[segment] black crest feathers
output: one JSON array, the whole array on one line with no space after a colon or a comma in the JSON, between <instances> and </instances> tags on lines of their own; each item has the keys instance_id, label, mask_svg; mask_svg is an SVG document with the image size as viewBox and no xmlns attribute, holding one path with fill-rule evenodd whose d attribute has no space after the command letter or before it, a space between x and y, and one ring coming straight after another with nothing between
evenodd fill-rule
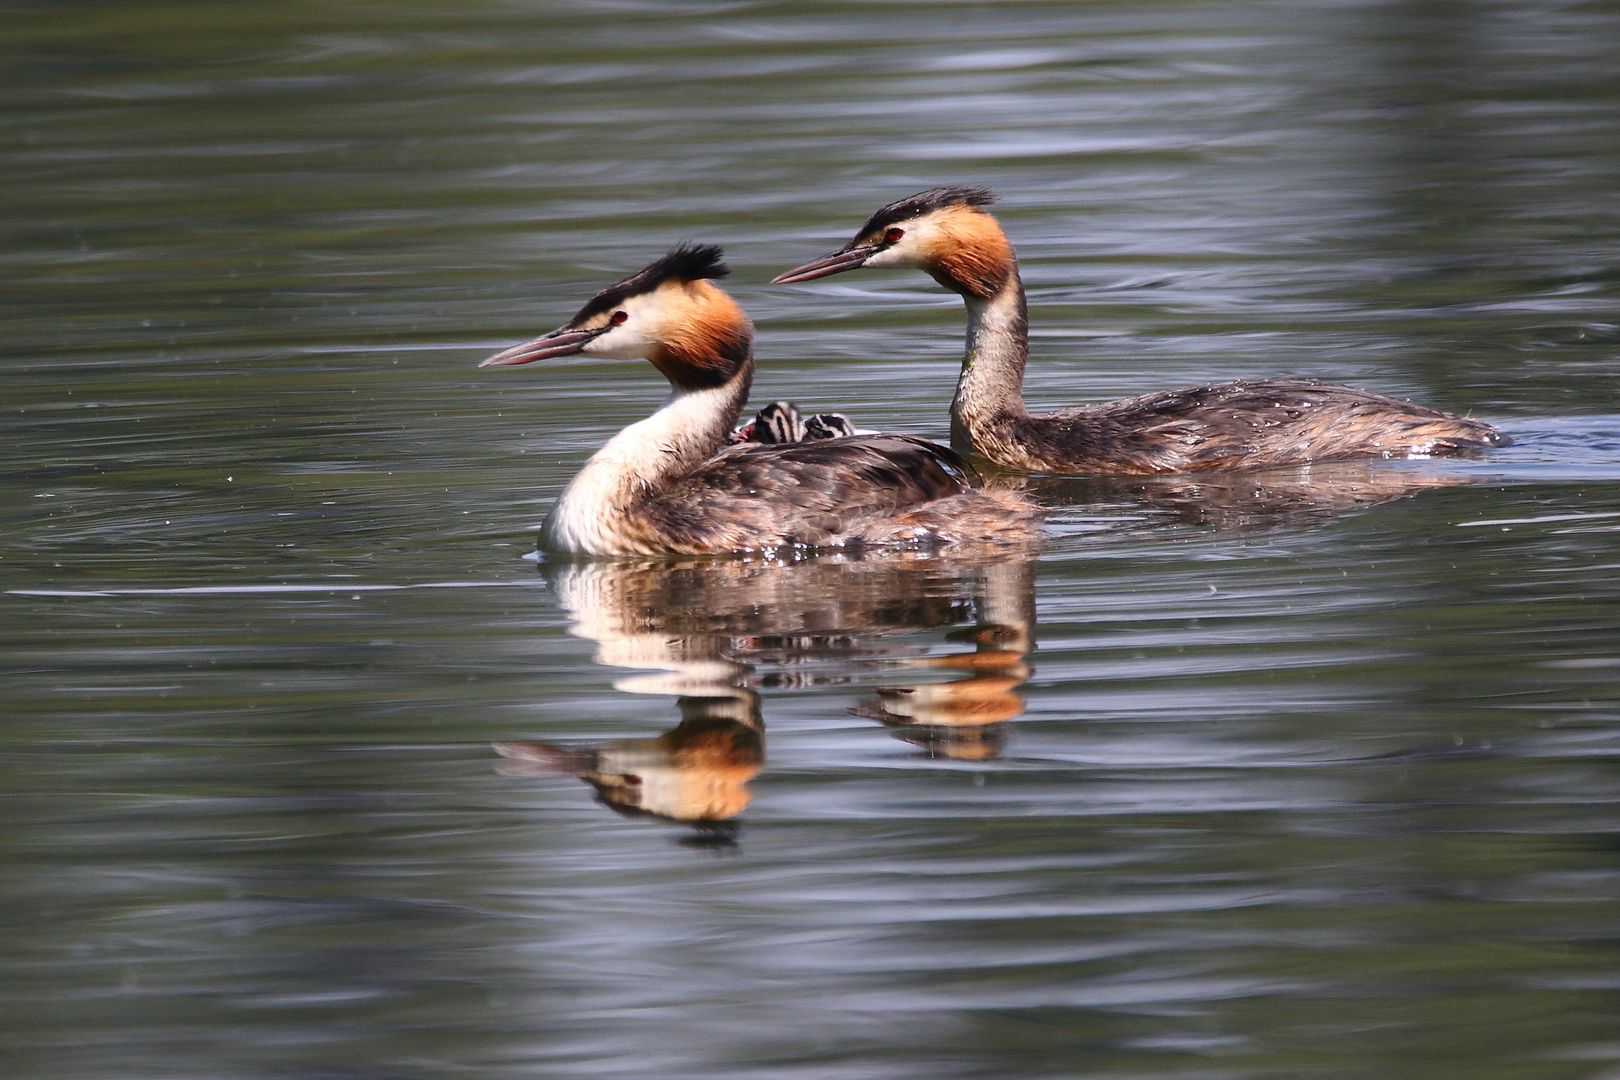
<instances>
[{"instance_id":1,"label":"black crest feathers","mask_svg":"<svg viewBox=\"0 0 1620 1080\"><path fill-rule=\"evenodd\" d=\"M602 312L613 309L630 297L651 292L667 281L688 281L723 278L729 274L729 269L722 261L723 251L718 245L681 243L640 271L602 290L588 301L571 320L569 325L576 326Z\"/></svg>"},{"instance_id":2,"label":"black crest feathers","mask_svg":"<svg viewBox=\"0 0 1620 1080\"><path fill-rule=\"evenodd\" d=\"M880 208L869 219L857 235L864 236L933 211L958 204L976 207L988 205L994 201L994 196L988 189L978 186L948 186L930 189Z\"/></svg>"}]
</instances>

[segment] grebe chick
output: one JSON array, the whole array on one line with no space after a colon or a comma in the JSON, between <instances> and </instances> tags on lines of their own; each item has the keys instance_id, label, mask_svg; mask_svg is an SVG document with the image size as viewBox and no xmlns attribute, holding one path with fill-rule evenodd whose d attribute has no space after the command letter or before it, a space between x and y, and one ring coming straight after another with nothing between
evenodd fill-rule
<instances>
[{"instance_id":1,"label":"grebe chick","mask_svg":"<svg viewBox=\"0 0 1620 1080\"><path fill-rule=\"evenodd\" d=\"M672 394L654 415L624 429L591 457L562 493L542 527L542 545L552 551L596 555L710 554L754 549L966 541L1027 542L1039 536L1040 513L1024 496L971 489L972 470L955 452L909 435L874 435L782 444L724 445L748 395L754 369L751 324L731 298L710 282L726 274L719 247L680 245L638 273L602 290L557 330L492 356L480 366L504 366L575 355L619 359L646 358L670 381Z\"/></svg>"},{"instance_id":2,"label":"grebe chick","mask_svg":"<svg viewBox=\"0 0 1620 1080\"><path fill-rule=\"evenodd\" d=\"M997 220L983 209L994 197L981 187L942 187L879 208L847 245L776 277L773 283L801 282L860 268L918 268L964 298L968 313L966 351L951 414L953 446L966 455L1019 471L1067 474L1139 474L1269 468L1329 460L1441 456L1507 445L1509 438L1486 423L1352 388L1293 379L1245 381L1180 389L1040 415L1027 413L1020 393L1028 353L1026 301L1014 252Z\"/></svg>"},{"instance_id":3,"label":"grebe chick","mask_svg":"<svg viewBox=\"0 0 1620 1080\"><path fill-rule=\"evenodd\" d=\"M809 441L846 437L861 434L872 434L856 428L846 415L836 413L811 414L805 421L803 439Z\"/></svg>"},{"instance_id":4,"label":"grebe chick","mask_svg":"<svg viewBox=\"0 0 1620 1080\"><path fill-rule=\"evenodd\" d=\"M859 434L875 434L858 430L847 417L838 413L821 413L804 416L792 402L775 401L761 409L754 419L733 430L728 438L728 444L751 442L770 444L820 440Z\"/></svg>"},{"instance_id":5,"label":"grebe chick","mask_svg":"<svg viewBox=\"0 0 1620 1080\"><path fill-rule=\"evenodd\" d=\"M771 403L760 410L751 424L744 426L748 433L743 441L748 441L769 444L789 443L803 441L804 433L804 420L796 406L789 402L779 401Z\"/></svg>"}]
</instances>

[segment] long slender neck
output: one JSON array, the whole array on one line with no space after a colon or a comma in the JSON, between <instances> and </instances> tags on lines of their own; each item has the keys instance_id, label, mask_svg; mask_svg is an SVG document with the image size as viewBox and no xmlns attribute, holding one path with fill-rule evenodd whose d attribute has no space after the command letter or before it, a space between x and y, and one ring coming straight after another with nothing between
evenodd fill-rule
<instances>
[{"instance_id":1,"label":"long slender neck","mask_svg":"<svg viewBox=\"0 0 1620 1080\"><path fill-rule=\"evenodd\" d=\"M1008 442L1007 426L1028 416L1020 394L1028 352L1028 332L1026 299L1016 265L1013 261L1000 288L985 299L962 290L968 313L965 356L952 408L952 446L963 453L993 460L1000 456L997 451Z\"/></svg>"},{"instance_id":2,"label":"long slender neck","mask_svg":"<svg viewBox=\"0 0 1620 1080\"><path fill-rule=\"evenodd\" d=\"M591 554L615 554L625 550L615 539L628 512L718 452L737 421L749 392L754 367L751 356L729 380L719 386L698 390L675 390L654 415L623 429L594 454L564 490L542 528L542 543L552 550Z\"/></svg>"}]
</instances>

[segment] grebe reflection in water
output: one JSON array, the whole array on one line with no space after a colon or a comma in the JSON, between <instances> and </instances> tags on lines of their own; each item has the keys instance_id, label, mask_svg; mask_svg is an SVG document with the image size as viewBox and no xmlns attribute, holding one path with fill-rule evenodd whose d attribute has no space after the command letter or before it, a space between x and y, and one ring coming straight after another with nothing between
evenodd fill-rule
<instances>
[{"instance_id":1,"label":"grebe reflection in water","mask_svg":"<svg viewBox=\"0 0 1620 1080\"><path fill-rule=\"evenodd\" d=\"M595 662L632 671L615 679L612 687L625 693L677 696L681 723L661 734L586 744L552 740L496 743L508 775L568 774L590 785L602 802L619 812L685 823L713 836L715 823L733 820L752 800L750 781L766 764L761 687L775 694L858 686L871 689L869 702L852 711L883 721L898 736L941 756L984 758L999 749L1005 724L1024 707L1014 688L1029 674L1023 660L1033 637L1032 559L948 558L888 549L855 555L833 553L796 562L754 560L562 561L544 566L553 590L571 618L570 633L596 643ZM916 642L916 632L954 628L945 638L968 638L973 652Z\"/></svg>"},{"instance_id":2,"label":"grebe reflection in water","mask_svg":"<svg viewBox=\"0 0 1620 1080\"><path fill-rule=\"evenodd\" d=\"M679 698L680 725L656 737L621 739L583 748L536 742L496 743L496 752L511 760L498 768L505 775L569 774L591 785L603 805L626 815L644 815L701 826L727 821L741 812L753 798L748 783L764 768L765 754L759 694L736 687L716 687L710 696L687 695Z\"/></svg>"}]
</instances>

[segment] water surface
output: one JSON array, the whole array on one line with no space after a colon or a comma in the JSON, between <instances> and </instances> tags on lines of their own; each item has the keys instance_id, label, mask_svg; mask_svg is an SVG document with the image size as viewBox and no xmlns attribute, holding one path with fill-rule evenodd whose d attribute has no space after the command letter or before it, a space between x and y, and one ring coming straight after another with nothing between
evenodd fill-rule
<instances>
[{"instance_id":1,"label":"water surface","mask_svg":"<svg viewBox=\"0 0 1620 1080\"><path fill-rule=\"evenodd\" d=\"M1051 1077L1604 1077L1615 1073L1620 495L1616 272L1620 16L1601 4L138 4L21 6L0 25L7 188L0 631L5 677L1 1034L18 1077L542 1076ZM1337 466L1261 477L1031 482L1054 513L1037 557L834 557L574 567L526 560L538 520L585 455L663 396L645 364L476 371L483 355L564 320L586 296L686 238L726 245L734 293L758 326L756 397L845 410L868 426L942 435L960 347L961 304L920 275L870 273L778 288L768 278L843 241L876 205L943 182L991 185L1032 295L1031 406L1058 406L1220 378L1291 374L1349 382L1498 422L1517 443L1482 460Z\"/></svg>"}]
</instances>

